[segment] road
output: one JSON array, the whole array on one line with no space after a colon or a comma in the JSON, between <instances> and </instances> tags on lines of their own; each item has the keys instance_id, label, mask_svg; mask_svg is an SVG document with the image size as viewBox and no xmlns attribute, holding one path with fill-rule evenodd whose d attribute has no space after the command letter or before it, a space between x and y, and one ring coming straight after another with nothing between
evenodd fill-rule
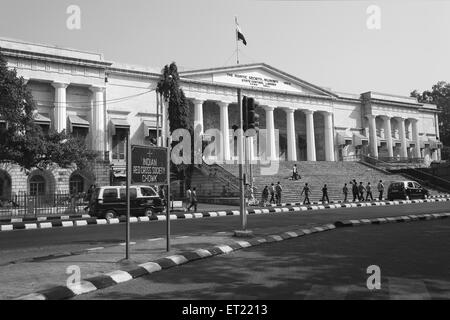
<instances>
[{"instance_id":1,"label":"road","mask_svg":"<svg viewBox=\"0 0 450 320\"><path fill-rule=\"evenodd\" d=\"M448 248L450 241L450 219L443 220L379 225L340 229L330 232L258 246L203 260L199 260L89 294L76 297L75 299L170 299L233 300L280 299L284 300L297 299L393 299L450 299L450 259ZM367 266L378 265L381 271L381 290L369 290L366 285L368 276Z\"/></svg>"},{"instance_id":2,"label":"road","mask_svg":"<svg viewBox=\"0 0 450 320\"><path fill-rule=\"evenodd\" d=\"M125 235L125 224L118 225L94 225L81 227L26 230L7 232L0 232L0 264L19 259L37 257L62 252L82 250L94 246L106 246L123 242ZM284 213L253 215L248 216L248 226L258 234L258 230L270 228L274 229L297 225L308 225L318 223L328 223L346 219L380 217L415 214L450 212L450 203L446 202L428 203L380 207L347 208L291 213ZM238 216L220 217L171 221L172 236L207 234L224 231L232 231L240 228L240 220ZM164 221L156 222L131 224L131 239L135 241L165 236L166 225Z\"/></svg>"}]
</instances>

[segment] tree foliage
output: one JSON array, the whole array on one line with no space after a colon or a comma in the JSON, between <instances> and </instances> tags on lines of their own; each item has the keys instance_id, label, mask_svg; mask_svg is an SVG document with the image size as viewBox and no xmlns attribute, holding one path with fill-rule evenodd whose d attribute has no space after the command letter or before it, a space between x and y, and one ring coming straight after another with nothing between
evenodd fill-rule
<instances>
[{"instance_id":1,"label":"tree foliage","mask_svg":"<svg viewBox=\"0 0 450 320\"><path fill-rule=\"evenodd\" d=\"M85 142L64 132L58 133L52 130L46 134L42 129L34 120L36 110L36 106L31 94L27 88L24 79L18 77L15 69L8 69L6 60L0 52L0 121L2 121L2 126L0 126L0 161L14 163L28 170L34 168L45 169L50 166L57 165L65 168L75 164L81 169L85 167L89 162L95 158L94 152L87 150Z\"/></svg>"},{"instance_id":2,"label":"tree foliage","mask_svg":"<svg viewBox=\"0 0 450 320\"><path fill-rule=\"evenodd\" d=\"M193 137L193 126L190 120L190 111L188 102L183 91L180 87L178 69L175 62L174 62L164 67L159 81L157 85L157 93L161 94L166 102L168 101L169 106L168 110L169 122L169 128L171 133L177 129L181 128L186 129L190 132L192 139ZM179 179L184 180L185 184L189 185L191 179L193 167L192 165L182 165L176 166L172 165L171 171L176 173ZM191 147L191 157L193 157L193 147Z\"/></svg>"},{"instance_id":3,"label":"tree foliage","mask_svg":"<svg viewBox=\"0 0 450 320\"><path fill-rule=\"evenodd\" d=\"M416 90L411 92L411 96L417 98L419 102L424 103L431 103L436 104L438 108L441 112L438 116L439 118L439 124L440 138L443 144L450 147L450 84L444 81L440 81L432 86L432 90L427 90L421 93Z\"/></svg>"},{"instance_id":4,"label":"tree foliage","mask_svg":"<svg viewBox=\"0 0 450 320\"><path fill-rule=\"evenodd\" d=\"M179 80L180 80L177 67L175 61L169 65L166 65L162 71L162 74L157 86L157 92L163 95L164 99L169 102L169 112L170 133L179 128L189 129L187 130L192 131L192 125L190 122L190 111L187 100L184 93L179 84Z\"/></svg>"}]
</instances>

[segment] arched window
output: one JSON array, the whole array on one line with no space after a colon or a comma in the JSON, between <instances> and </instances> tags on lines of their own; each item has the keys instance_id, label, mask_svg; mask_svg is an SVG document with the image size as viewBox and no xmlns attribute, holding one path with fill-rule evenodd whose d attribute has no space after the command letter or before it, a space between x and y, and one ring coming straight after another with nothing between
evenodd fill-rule
<instances>
[{"instance_id":1,"label":"arched window","mask_svg":"<svg viewBox=\"0 0 450 320\"><path fill-rule=\"evenodd\" d=\"M69 182L69 186L70 194L75 194L82 193L84 190L84 179L79 174L75 174L71 176Z\"/></svg>"},{"instance_id":2,"label":"arched window","mask_svg":"<svg viewBox=\"0 0 450 320\"><path fill-rule=\"evenodd\" d=\"M44 195L45 193L45 186L46 182L44 177L40 175L34 175L30 180L30 195L33 196L37 196Z\"/></svg>"}]
</instances>

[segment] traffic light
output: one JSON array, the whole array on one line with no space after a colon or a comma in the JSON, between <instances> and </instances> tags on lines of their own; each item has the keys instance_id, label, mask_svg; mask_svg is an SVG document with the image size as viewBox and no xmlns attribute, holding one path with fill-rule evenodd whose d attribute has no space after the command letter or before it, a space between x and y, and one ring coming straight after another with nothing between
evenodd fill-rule
<instances>
[{"instance_id":1,"label":"traffic light","mask_svg":"<svg viewBox=\"0 0 450 320\"><path fill-rule=\"evenodd\" d=\"M256 108L258 107L258 103L252 98L248 98L247 101L247 129L253 129L256 131L260 130L259 129L259 114L256 113Z\"/></svg>"},{"instance_id":2,"label":"traffic light","mask_svg":"<svg viewBox=\"0 0 450 320\"><path fill-rule=\"evenodd\" d=\"M243 130L245 131L247 130L248 122L248 98L247 96L243 96L242 102L242 106L243 122Z\"/></svg>"},{"instance_id":3,"label":"traffic light","mask_svg":"<svg viewBox=\"0 0 450 320\"><path fill-rule=\"evenodd\" d=\"M242 100L243 123L243 130L245 131L249 129L255 129L257 132L259 129L259 114L256 113L256 108L258 107L258 103L253 98L245 96L244 96Z\"/></svg>"}]
</instances>

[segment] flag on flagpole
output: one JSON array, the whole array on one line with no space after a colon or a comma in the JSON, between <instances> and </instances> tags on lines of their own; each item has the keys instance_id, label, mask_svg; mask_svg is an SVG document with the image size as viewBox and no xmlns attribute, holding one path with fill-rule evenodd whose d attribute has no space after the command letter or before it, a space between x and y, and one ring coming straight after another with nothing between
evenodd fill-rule
<instances>
[{"instance_id":1,"label":"flag on flagpole","mask_svg":"<svg viewBox=\"0 0 450 320\"><path fill-rule=\"evenodd\" d=\"M238 42L240 40L242 41L244 45L247 45L247 42L242 32L237 20L237 16L235 19L236 23L236 28L237 38Z\"/></svg>"}]
</instances>

